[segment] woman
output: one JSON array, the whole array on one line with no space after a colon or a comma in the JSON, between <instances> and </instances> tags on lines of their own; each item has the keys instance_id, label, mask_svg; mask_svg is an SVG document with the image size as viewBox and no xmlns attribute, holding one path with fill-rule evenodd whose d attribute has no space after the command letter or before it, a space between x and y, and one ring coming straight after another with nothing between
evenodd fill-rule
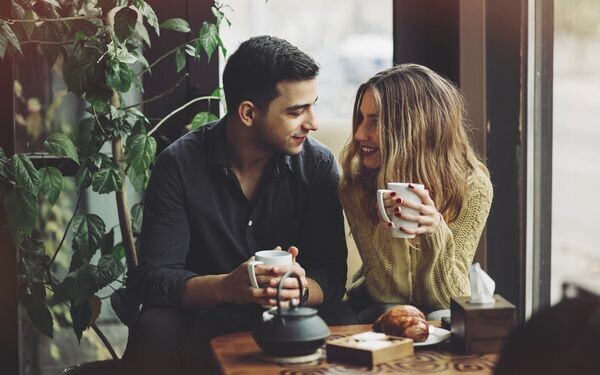
<instances>
[{"instance_id":1,"label":"woman","mask_svg":"<svg viewBox=\"0 0 600 375\"><path fill-rule=\"evenodd\" d=\"M354 107L353 122L353 137L349 140L342 153L343 176L339 188L339 195L363 263L348 294L349 305L357 312L362 322L372 321L393 304L413 304L426 311L449 308L451 296L470 295L468 272L490 209L492 198L492 188L487 168L481 163L471 145L466 131L464 102L459 90L449 82L428 68L413 64L402 64L381 72L359 87ZM404 182L425 184L425 190L413 189L421 200L421 204L416 204L385 194L385 200L388 213L420 224L415 230L402 229L405 233L417 235L412 239L392 238L388 225L377 214L376 191L385 187L387 182ZM403 208L414 208L421 214L416 216L403 213Z\"/></svg>"}]
</instances>

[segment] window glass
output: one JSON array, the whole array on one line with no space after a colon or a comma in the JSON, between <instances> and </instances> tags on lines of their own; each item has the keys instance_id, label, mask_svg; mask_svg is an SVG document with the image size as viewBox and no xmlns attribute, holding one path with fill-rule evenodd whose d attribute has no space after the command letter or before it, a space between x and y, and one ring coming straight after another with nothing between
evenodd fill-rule
<instances>
[{"instance_id":1,"label":"window glass","mask_svg":"<svg viewBox=\"0 0 600 375\"><path fill-rule=\"evenodd\" d=\"M298 1L290 0L265 1L261 0L226 0L226 4L230 5L233 10L227 13L232 23L232 27L223 26L221 32L224 42L231 54L241 42L252 36L268 34L286 39L314 58L322 68L319 75L319 96L317 111L320 118L351 118L354 95L359 84L363 82L377 72L392 65L393 46L392 19L392 0L383 0L368 2L357 0L333 0L329 1L311 0ZM220 63L222 70L225 63Z\"/></svg>"},{"instance_id":2,"label":"window glass","mask_svg":"<svg viewBox=\"0 0 600 375\"><path fill-rule=\"evenodd\" d=\"M555 0L554 71L553 131L552 244L551 296L553 303L560 299L562 282L569 277L600 277L600 216L600 196L597 189L600 184L600 125L600 71L597 66L600 59L600 3L596 0Z\"/></svg>"}]
</instances>

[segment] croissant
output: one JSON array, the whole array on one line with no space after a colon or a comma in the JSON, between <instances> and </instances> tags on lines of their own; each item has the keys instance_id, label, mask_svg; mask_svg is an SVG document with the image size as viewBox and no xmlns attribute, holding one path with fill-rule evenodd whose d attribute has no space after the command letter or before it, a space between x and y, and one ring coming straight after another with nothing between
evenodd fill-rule
<instances>
[{"instance_id":1,"label":"croissant","mask_svg":"<svg viewBox=\"0 0 600 375\"><path fill-rule=\"evenodd\" d=\"M392 308L378 318L374 323L373 330L377 332L382 332L388 335L412 338L416 342L421 342L426 340L429 334L428 324L423 313L415 307L410 305L400 305Z\"/></svg>"}]
</instances>

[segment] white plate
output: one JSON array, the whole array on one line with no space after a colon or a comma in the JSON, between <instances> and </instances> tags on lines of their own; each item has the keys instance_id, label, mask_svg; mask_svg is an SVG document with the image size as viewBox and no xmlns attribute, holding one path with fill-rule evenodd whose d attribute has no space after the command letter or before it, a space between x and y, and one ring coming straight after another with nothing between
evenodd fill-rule
<instances>
[{"instance_id":1,"label":"white plate","mask_svg":"<svg viewBox=\"0 0 600 375\"><path fill-rule=\"evenodd\" d=\"M426 341L420 342L414 342L412 346L424 346L433 345L441 342L449 338L451 334L448 330L442 328L438 328L431 325L429 325L429 335Z\"/></svg>"}]
</instances>

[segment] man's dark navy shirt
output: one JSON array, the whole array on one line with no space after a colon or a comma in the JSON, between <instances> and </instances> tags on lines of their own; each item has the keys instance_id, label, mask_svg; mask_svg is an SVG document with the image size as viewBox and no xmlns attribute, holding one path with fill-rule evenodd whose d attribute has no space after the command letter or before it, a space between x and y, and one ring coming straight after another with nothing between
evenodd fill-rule
<instances>
[{"instance_id":1,"label":"man's dark navy shirt","mask_svg":"<svg viewBox=\"0 0 600 375\"><path fill-rule=\"evenodd\" d=\"M187 280L197 275L209 275L229 273L246 261L257 251L281 246L285 250L290 246L297 246L299 250L298 262L306 270L307 276L315 280L322 288L326 302L338 302L344 294L347 268L346 263L347 254L342 211L336 193L339 175L333 155L326 147L308 136L301 152L296 155L277 155L267 167L252 203L244 196L239 183L228 162L228 150L225 132L227 122L223 119L185 135L171 145L157 158L146 193L141 239L140 266L129 274L128 285L139 288L145 306L179 306L182 290Z\"/></svg>"}]
</instances>

